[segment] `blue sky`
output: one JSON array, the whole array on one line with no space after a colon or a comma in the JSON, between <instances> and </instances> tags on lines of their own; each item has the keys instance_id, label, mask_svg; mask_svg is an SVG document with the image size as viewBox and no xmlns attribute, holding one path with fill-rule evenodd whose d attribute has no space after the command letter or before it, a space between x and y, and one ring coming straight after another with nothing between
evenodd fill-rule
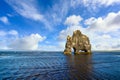
<instances>
[{"instance_id":1,"label":"blue sky","mask_svg":"<svg viewBox=\"0 0 120 80\"><path fill-rule=\"evenodd\" d=\"M0 50L28 50L55 51L64 50L64 47L67 35L72 35L73 31L79 29L80 29L82 33L87 35L90 39L90 41L92 45L92 50L120 50L120 0L1 0L0 3Z\"/></svg>"}]
</instances>

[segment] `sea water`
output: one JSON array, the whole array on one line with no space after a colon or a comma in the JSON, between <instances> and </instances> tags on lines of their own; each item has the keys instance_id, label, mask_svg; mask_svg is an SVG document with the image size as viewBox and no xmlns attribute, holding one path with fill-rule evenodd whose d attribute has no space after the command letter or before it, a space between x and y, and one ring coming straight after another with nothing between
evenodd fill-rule
<instances>
[{"instance_id":1,"label":"sea water","mask_svg":"<svg viewBox=\"0 0 120 80\"><path fill-rule=\"evenodd\" d=\"M23 52L17 51L19 52L11 51L1 51L0 54L0 80L120 80L120 52L93 52L92 55L64 55L63 52L37 52L39 51L27 52L28 51Z\"/></svg>"}]
</instances>

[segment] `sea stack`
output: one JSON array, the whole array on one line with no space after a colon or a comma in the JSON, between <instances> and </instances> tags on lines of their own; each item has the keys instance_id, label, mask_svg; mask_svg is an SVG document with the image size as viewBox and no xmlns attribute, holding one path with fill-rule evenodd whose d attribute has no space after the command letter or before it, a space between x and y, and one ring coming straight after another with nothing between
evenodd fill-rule
<instances>
[{"instance_id":1,"label":"sea stack","mask_svg":"<svg viewBox=\"0 0 120 80\"><path fill-rule=\"evenodd\" d=\"M80 30L75 30L77 31L74 31L72 36L71 38L68 34L66 43L65 47L64 54L71 54L72 50L71 51L72 47L74 51L74 54L83 54L81 53L86 54L90 54L91 52L91 45L89 39L86 35L82 34Z\"/></svg>"}]
</instances>

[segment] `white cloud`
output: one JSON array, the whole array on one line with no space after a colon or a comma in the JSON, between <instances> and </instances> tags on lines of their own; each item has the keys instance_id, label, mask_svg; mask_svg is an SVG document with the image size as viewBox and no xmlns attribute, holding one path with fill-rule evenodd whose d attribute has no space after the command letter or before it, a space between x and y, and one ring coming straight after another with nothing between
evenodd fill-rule
<instances>
[{"instance_id":1,"label":"white cloud","mask_svg":"<svg viewBox=\"0 0 120 80\"><path fill-rule=\"evenodd\" d=\"M12 49L13 50L37 50L38 48L39 42L41 42L47 37L42 37L41 35L37 34L30 34L32 35L21 38L18 38L14 40L12 40L14 41L10 43L8 47Z\"/></svg>"},{"instance_id":2,"label":"white cloud","mask_svg":"<svg viewBox=\"0 0 120 80\"><path fill-rule=\"evenodd\" d=\"M82 17L79 15L80 16L72 15L68 17L67 17L65 21L65 23L67 26L67 28L61 31L60 32L58 38L59 41L58 44L62 51L63 51L65 47L65 43L67 35L68 35L72 36L73 32L73 31L77 30L81 30L82 33L84 28L81 26L80 22L82 21Z\"/></svg>"},{"instance_id":3,"label":"white cloud","mask_svg":"<svg viewBox=\"0 0 120 80\"><path fill-rule=\"evenodd\" d=\"M110 13L106 16L97 18L92 17L89 19L85 20L85 24L89 26L85 28L84 28L80 25L82 24L76 25L78 26L74 25L68 25L67 28L61 31L60 32L59 36L59 40L62 40L66 41L67 34L68 35L72 35L73 31L79 29L82 33L87 35L89 38L92 45L92 50L120 50L120 35L119 37L120 33L120 28L119 24L120 25L119 21L120 17L119 19L120 12L116 13ZM62 44L63 48L64 48L65 42L62 41L64 44ZM73 18L72 20L75 21L73 20L77 20ZM79 23L81 22L79 21L78 21ZM61 41L59 41L60 44ZM70 22L69 24L71 24Z\"/></svg>"},{"instance_id":4,"label":"white cloud","mask_svg":"<svg viewBox=\"0 0 120 80\"><path fill-rule=\"evenodd\" d=\"M112 13L110 13L105 17L93 18L95 17L90 18L85 21L85 24L89 26L89 28L88 29L93 31L97 31L104 32L104 33L118 31L120 28L119 24L120 26L120 21L119 23L120 19L120 11L117 13L110 12Z\"/></svg>"},{"instance_id":5,"label":"white cloud","mask_svg":"<svg viewBox=\"0 0 120 80\"><path fill-rule=\"evenodd\" d=\"M18 32L16 30L11 30L7 33L9 34L12 35L16 35L14 36L18 35Z\"/></svg>"},{"instance_id":6,"label":"white cloud","mask_svg":"<svg viewBox=\"0 0 120 80\"><path fill-rule=\"evenodd\" d=\"M90 31L86 33L89 35L90 36L93 47L93 49L100 50L119 50L120 48L120 46L116 46L120 44L120 35L119 37L120 33L120 21L119 23L120 19L120 11L116 13L110 12L107 16L95 18L96 17L92 17L86 20L85 19L85 24L88 25L88 28L86 28L86 31Z\"/></svg>"},{"instance_id":7,"label":"white cloud","mask_svg":"<svg viewBox=\"0 0 120 80\"><path fill-rule=\"evenodd\" d=\"M107 34L104 34L103 33L102 38L105 38L110 39L111 37L111 36Z\"/></svg>"},{"instance_id":8,"label":"white cloud","mask_svg":"<svg viewBox=\"0 0 120 80\"><path fill-rule=\"evenodd\" d=\"M119 38L107 37L106 38L103 34L102 36L98 35L98 36L95 37L94 35L95 38L91 39L92 41L91 40L92 44L93 50L120 50L120 46L117 45L120 45L120 39Z\"/></svg>"},{"instance_id":9,"label":"white cloud","mask_svg":"<svg viewBox=\"0 0 120 80\"><path fill-rule=\"evenodd\" d=\"M0 31L0 36L5 36L7 33L4 31Z\"/></svg>"},{"instance_id":10,"label":"white cloud","mask_svg":"<svg viewBox=\"0 0 120 80\"><path fill-rule=\"evenodd\" d=\"M38 21L36 20L41 20L43 17L44 16L40 14L32 3L32 1L28 1L30 2L24 0L22 1L11 0L7 0L7 3L11 5L9 6L11 6L21 15L27 18L32 19Z\"/></svg>"},{"instance_id":11,"label":"white cloud","mask_svg":"<svg viewBox=\"0 0 120 80\"><path fill-rule=\"evenodd\" d=\"M43 51L64 51L65 45L65 41L58 41L57 43L45 44L43 44L39 45L38 50Z\"/></svg>"},{"instance_id":12,"label":"white cloud","mask_svg":"<svg viewBox=\"0 0 120 80\"><path fill-rule=\"evenodd\" d=\"M1 21L6 24L9 24L8 18L5 16L1 17L0 16L0 21Z\"/></svg>"},{"instance_id":13,"label":"white cloud","mask_svg":"<svg viewBox=\"0 0 120 80\"><path fill-rule=\"evenodd\" d=\"M65 22L66 25L79 25L79 23L82 19L81 16L72 15L72 16L67 17L66 21Z\"/></svg>"},{"instance_id":14,"label":"white cloud","mask_svg":"<svg viewBox=\"0 0 120 80\"><path fill-rule=\"evenodd\" d=\"M38 50L43 51L64 51L62 50L61 49L59 46L51 45L39 45L39 46Z\"/></svg>"},{"instance_id":15,"label":"white cloud","mask_svg":"<svg viewBox=\"0 0 120 80\"><path fill-rule=\"evenodd\" d=\"M35 1L31 0L30 1L22 0L23 1L19 0L6 0L7 3L11 6L12 6L15 11L22 16L29 19L37 21L43 22L46 28L51 29L51 25L50 27L49 22L45 19L44 15L40 14L40 12L39 11L35 5Z\"/></svg>"},{"instance_id":16,"label":"white cloud","mask_svg":"<svg viewBox=\"0 0 120 80\"><path fill-rule=\"evenodd\" d=\"M1 30L0 33L0 43L1 47L0 45L0 50L38 50L39 42L41 42L47 38L43 36L42 36L38 34L32 34L28 36L23 37L19 37L19 35L17 31L16 30L12 30L6 31Z\"/></svg>"},{"instance_id":17,"label":"white cloud","mask_svg":"<svg viewBox=\"0 0 120 80\"><path fill-rule=\"evenodd\" d=\"M9 50L10 48L8 46L9 42L10 43L14 41L11 39L16 39L18 36L19 35L17 31L15 30L7 30L9 31L0 30L0 50Z\"/></svg>"},{"instance_id":18,"label":"white cloud","mask_svg":"<svg viewBox=\"0 0 120 80\"><path fill-rule=\"evenodd\" d=\"M71 0L71 4L70 4L72 8L73 6L73 8L83 5L88 8L89 11L92 11L90 10L95 11L99 8L104 6L105 7L112 6L113 5L120 4L120 0Z\"/></svg>"},{"instance_id":19,"label":"white cloud","mask_svg":"<svg viewBox=\"0 0 120 80\"><path fill-rule=\"evenodd\" d=\"M116 4L120 4L120 0L96 0L96 3L100 3L102 5L108 6Z\"/></svg>"},{"instance_id":20,"label":"white cloud","mask_svg":"<svg viewBox=\"0 0 120 80\"><path fill-rule=\"evenodd\" d=\"M17 36L18 34L18 33L16 30L12 30L6 31L1 30L0 32L0 36L4 36L3 37L8 35Z\"/></svg>"},{"instance_id":21,"label":"white cloud","mask_svg":"<svg viewBox=\"0 0 120 80\"><path fill-rule=\"evenodd\" d=\"M116 4L120 4L120 0L91 0L93 1L89 0L82 0L82 2L85 6L90 7L94 6L93 7L105 6L108 6ZM91 6L89 5L93 5Z\"/></svg>"},{"instance_id":22,"label":"white cloud","mask_svg":"<svg viewBox=\"0 0 120 80\"><path fill-rule=\"evenodd\" d=\"M70 1L64 0L64 2L61 0L58 1L55 1L54 5L53 3L51 7L47 9L47 7L44 15L46 16L47 20L49 20L49 23L52 23L50 25L54 27L55 28L57 28L53 26L57 26L61 24L64 20L67 15L68 12L70 8L69 5L70 7L69 2ZM55 0L53 0L53 1L54 1Z\"/></svg>"},{"instance_id":23,"label":"white cloud","mask_svg":"<svg viewBox=\"0 0 120 80\"><path fill-rule=\"evenodd\" d=\"M68 35L72 35L74 33L72 32L78 29L81 30L82 29L82 25L81 27L80 23L82 19L81 16L72 15L72 16L67 17L65 21L65 24L69 26L64 30L60 31L60 33L58 39L61 40L65 40L67 36Z\"/></svg>"},{"instance_id":24,"label":"white cloud","mask_svg":"<svg viewBox=\"0 0 120 80\"><path fill-rule=\"evenodd\" d=\"M92 6L95 7L96 6L96 7L99 7L99 6L110 6L110 5L114 5L114 4L120 4L120 0L82 0L81 2L80 0L76 0L76 1L75 0L71 0L74 1L74 4L80 4L80 3L83 3L86 7L92 7ZM75 6L75 5L74 5ZM90 5L91 5L91 6Z\"/></svg>"},{"instance_id":25,"label":"white cloud","mask_svg":"<svg viewBox=\"0 0 120 80\"><path fill-rule=\"evenodd\" d=\"M67 36L68 35L72 35L74 33L72 32L79 29L80 30L83 28L80 26L68 26L67 28L61 31L60 32L58 39L61 40L65 40Z\"/></svg>"},{"instance_id":26,"label":"white cloud","mask_svg":"<svg viewBox=\"0 0 120 80\"><path fill-rule=\"evenodd\" d=\"M0 38L0 50L8 50L9 49L6 44L6 41L5 40L1 40Z\"/></svg>"}]
</instances>

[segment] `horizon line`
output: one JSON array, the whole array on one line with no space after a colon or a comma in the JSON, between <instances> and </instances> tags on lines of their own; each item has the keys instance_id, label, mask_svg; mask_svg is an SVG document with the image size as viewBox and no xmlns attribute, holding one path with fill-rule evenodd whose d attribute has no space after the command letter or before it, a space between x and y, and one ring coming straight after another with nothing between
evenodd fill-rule
<instances>
[{"instance_id":1,"label":"horizon line","mask_svg":"<svg viewBox=\"0 0 120 80\"><path fill-rule=\"evenodd\" d=\"M0 52L5 51L18 52L64 52L64 50L60 50L56 51L55 50L53 51L49 51L45 50L47 51L43 50L0 50ZM120 52L120 50L92 50L92 52ZM74 52L73 50L72 52Z\"/></svg>"}]
</instances>

